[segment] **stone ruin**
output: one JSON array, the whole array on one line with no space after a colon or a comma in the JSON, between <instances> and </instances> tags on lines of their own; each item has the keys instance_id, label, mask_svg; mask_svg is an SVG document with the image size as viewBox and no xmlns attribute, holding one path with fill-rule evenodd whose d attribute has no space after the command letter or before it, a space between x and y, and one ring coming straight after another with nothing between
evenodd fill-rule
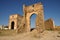
<instances>
[{"instance_id":1,"label":"stone ruin","mask_svg":"<svg viewBox=\"0 0 60 40\"><path fill-rule=\"evenodd\" d=\"M23 5L23 14L24 12L23 16L21 16L17 14L10 15L9 20L9 29L16 30L16 32L30 32L31 28L30 27L30 17L34 14L36 14L37 15L36 20L36 29L38 33L39 33L45 30L45 27L47 29L48 28L52 28L53 30L54 24L52 19L50 19L44 22L44 11L42 3L36 3L38 4L34 4L29 6ZM45 25L44 26L44 24L45 24Z\"/></svg>"},{"instance_id":2,"label":"stone ruin","mask_svg":"<svg viewBox=\"0 0 60 40\"><path fill-rule=\"evenodd\" d=\"M43 7L42 3L36 3L38 4L34 4L29 6L23 5L23 9L24 15L23 16L19 16L18 14L11 15L9 19L9 29L13 29L18 31L16 32L29 32L31 28L30 27L30 19L31 15L36 14L37 15L36 20L36 29L39 33L40 32L44 30L44 18Z\"/></svg>"},{"instance_id":3,"label":"stone ruin","mask_svg":"<svg viewBox=\"0 0 60 40\"><path fill-rule=\"evenodd\" d=\"M54 22L52 18L51 18L45 21L45 29L50 30L54 30L55 26Z\"/></svg>"}]
</instances>

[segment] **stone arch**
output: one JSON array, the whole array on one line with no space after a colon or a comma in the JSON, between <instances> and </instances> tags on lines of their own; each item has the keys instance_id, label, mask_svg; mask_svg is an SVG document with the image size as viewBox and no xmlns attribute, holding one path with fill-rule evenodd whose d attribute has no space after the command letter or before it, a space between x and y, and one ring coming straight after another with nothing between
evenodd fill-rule
<instances>
[{"instance_id":1,"label":"stone arch","mask_svg":"<svg viewBox=\"0 0 60 40\"><path fill-rule=\"evenodd\" d=\"M11 29L14 29L14 24L15 24L13 20L11 23Z\"/></svg>"},{"instance_id":2,"label":"stone arch","mask_svg":"<svg viewBox=\"0 0 60 40\"><path fill-rule=\"evenodd\" d=\"M27 27L27 31L30 31L31 27L30 24L30 17L34 14L36 14L38 16L37 12L33 12L31 13L27 13L26 18L27 24L26 22ZM28 15L29 15L29 16L28 17Z\"/></svg>"},{"instance_id":3,"label":"stone arch","mask_svg":"<svg viewBox=\"0 0 60 40\"><path fill-rule=\"evenodd\" d=\"M43 15L41 13L37 12L31 12L33 13L27 13L26 18L27 23L26 21L27 28L26 31L30 31L30 19L31 15L33 15L35 13L37 15L36 20L36 29L39 33L40 32L44 30L44 22Z\"/></svg>"},{"instance_id":4,"label":"stone arch","mask_svg":"<svg viewBox=\"0 0 60 40\"><path fill-rule=\"evenodd\" d=\"M37 15L36 22L36 29L39 33L40 32L44 30L44 16L43 9L43 5L40 3L36 3L38 4L35 4L28 6L23 5L23 9L25 20L26 24L25 22L26 26L26 30L27 32L30 31L30 16L35 13ZM33 5L34 5L34 6L33 7Z\"/></svg>"}]
</instances>

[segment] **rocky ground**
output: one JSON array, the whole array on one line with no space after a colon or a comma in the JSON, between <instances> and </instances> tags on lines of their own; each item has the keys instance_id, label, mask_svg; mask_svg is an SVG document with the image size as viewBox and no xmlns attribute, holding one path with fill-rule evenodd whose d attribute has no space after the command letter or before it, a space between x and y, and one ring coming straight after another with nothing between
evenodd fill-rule
<instances>
[{"instance_id":1,"label":"rocky ground","mask_svg":"<svg viewBox=\"0 0 60 40\"><path fill-rule=\"evenodd\" d=\"M21 33L13 36L0 36L0 40L60 40L60 32L56 31L45 31L37 36L34 34L38 34L37 33L36 31L32 31L32 32L25 33ZM39 35L40 35L40 36L39 37Z\"/></svg>"}]
</instances>

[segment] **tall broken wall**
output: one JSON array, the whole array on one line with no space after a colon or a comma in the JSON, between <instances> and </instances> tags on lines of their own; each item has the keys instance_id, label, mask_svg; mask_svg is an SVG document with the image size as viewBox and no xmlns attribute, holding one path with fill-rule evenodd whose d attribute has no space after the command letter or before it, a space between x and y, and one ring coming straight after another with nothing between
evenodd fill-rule
<instances>
[{"instance_id":1,"label":"tall broken wall","mask_svg":"<svg viewBox=\"0 0 60 40\"><path fill-rule=\"evenodd\" d=\"M54 22L52 18L51 18L45 21L45 29L49 30L53 30L55 27L55 26Z\"/></svg>"}]
</instances>

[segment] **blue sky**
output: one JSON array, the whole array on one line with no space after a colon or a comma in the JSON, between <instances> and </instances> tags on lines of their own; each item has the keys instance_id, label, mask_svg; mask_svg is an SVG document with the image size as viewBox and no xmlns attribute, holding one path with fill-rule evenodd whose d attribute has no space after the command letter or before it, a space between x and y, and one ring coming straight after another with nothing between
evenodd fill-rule
<instances>
[{"instance_id":1,"label":"blue sky","mask_svg":"<svg viewBox=\"0 0 60 40\"><path fill-rule=\"evenodd\" d=\"M22 8L23 4L28 5L34 4L40 2L42 2L44 9L44 19L46 20L50 18L54 18L53 19L55 23L55 24L59 26L60 24L60 17L59 19L60 15L60 0L0 0L0 25L8 25L9 15L13 14L17 14L15 13L22 15L23 15L23 6ZM31 20L36 17L34 15ZM34 26L33 22L32 23Z\"/></svg>"}]
</instances>

